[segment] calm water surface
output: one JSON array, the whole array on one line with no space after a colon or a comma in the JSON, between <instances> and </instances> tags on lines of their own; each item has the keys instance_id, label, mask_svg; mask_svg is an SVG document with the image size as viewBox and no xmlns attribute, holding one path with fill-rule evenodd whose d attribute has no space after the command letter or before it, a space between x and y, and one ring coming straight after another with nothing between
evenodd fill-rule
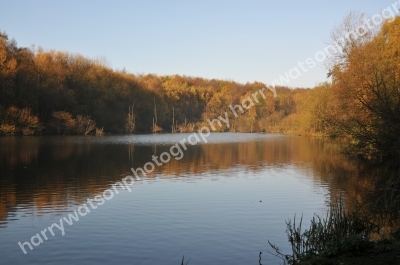
<instances>
[{"instance_id":1,"label":"calm water surface","mask_svg":"<svg viewBox=\"0 0 400 265\"><path fill-rule=\"evenodd\" d=\"M180 161L173 158L169 163L155 168L154 172L134 183L132 191L122 190L112 198L69 225L64 222L65 236L55 227L54 236L48 235L48 239L30 249L24 254L17 242L30 242L32 237L75 210L89 199L101 194L130 173L130 168L143 167L152 157L169 150L171 146L190 134L173 134L93 137L6 137L0 139L0 264L180 264L183 254L190 264L258 264L259 252L263 252L262 264L278 264L279 260L268 254L268 240L280 246L283 252L289 252L284 221L294 216L303 214L306 221L315 213L322 213L341 191L349 198L366 198L378 181L374 176L380 174L356 161L351 161L338 153L338 147L332 143L312 138L284 135L215 133L208 137L208 143L190 146Z\"/></svg>"}]
</instances>

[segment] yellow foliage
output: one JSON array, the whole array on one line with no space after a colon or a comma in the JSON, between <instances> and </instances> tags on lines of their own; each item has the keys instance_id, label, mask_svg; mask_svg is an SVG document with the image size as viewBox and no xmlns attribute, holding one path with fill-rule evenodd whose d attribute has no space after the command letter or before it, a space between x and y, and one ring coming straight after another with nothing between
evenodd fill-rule
<instances>
[{"instance_id":1,"label":"yellow foliage","mask_svg":"<svg viewBox=\"0 0 400 265\"><path fill-rule=\"evenodd\" d=\"M15 106L11 106L6 110L0 107L0 115L2 122L0 129L0 134L11 135L32 135L41 131L43 128L39 122L39 118L31 113L31 110L27 108L19 109Z\"/></svg>"},{"instance_id":2,"label":"yellow foliage","mask_svg":"<svg viewBox=\"0 0 400 265\"><path fill-rule=\"evenodd\" d=\"M0 134L1 134L9 136L15 135L16 129L15 125L5 124L1 124L0 127Z\"/></svg>"}]
</instances>

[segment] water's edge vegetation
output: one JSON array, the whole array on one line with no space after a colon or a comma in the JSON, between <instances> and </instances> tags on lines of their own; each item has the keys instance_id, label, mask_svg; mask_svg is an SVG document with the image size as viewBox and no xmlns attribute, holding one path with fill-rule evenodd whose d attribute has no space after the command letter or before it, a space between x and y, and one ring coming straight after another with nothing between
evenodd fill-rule
<instances>
[{"instance_id":1,"label":"water's edge vegetation","mask_svg":"<svg viewBox=\"0 0 400 265\"><path fill-rule=\"evenodd\" d=\"M396 182L390 191L382 193L373 207L373 212L365 210L362 205L356 205L354 210L347 210L343 200L342 195L332 204L324 216L315 214L310 223L308 228L303 227L303 217L298 218L296 223L296 215L292 220L286 221L288 241L291 246L292 253L286 254L281 252L279 247L268 241L269 244L273 251L269 252L282 260L284 264L289 264L293 265L298 264L316 265L341 264L378 264L396 264L399 262L400 246L400 231L398 222L399 216L399 206L398 199L400 195L398 188L398 183Z\"/></svg>"}]
</instances>

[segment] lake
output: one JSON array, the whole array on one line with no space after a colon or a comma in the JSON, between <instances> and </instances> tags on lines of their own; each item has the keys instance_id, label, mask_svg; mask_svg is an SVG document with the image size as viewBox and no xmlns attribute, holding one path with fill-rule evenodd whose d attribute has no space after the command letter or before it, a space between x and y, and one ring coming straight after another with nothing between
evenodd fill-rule
<instances>
[{"instance_id":1,"label":"lake","mask_svg":"<svg viewBox=\"0 0 400 265\"><path fill-rule=\"evenodd\" d=\"M303 215L305 224L316 213L323 214L330 204L343 194L350 209L353 198L362 201L371 197L376 186L382 181L377 177L382 173L381 169L370 167L357 160L352 160L340 154L338 145L326 140L306 137L271 134L213 133L203 142L193 145L187 144L179 156L170 156L169 162L158 165L154 161L155 169L130 185L130 191L121 185L113 185L132 173L131 169L143 168L155 156L170 152L172 146L191 135L184 134L102 136L0 137L0 264L181 264L183 254L190 265L201 264L259 264L259 253L262 252L262 264L278 264L280 260L269 254L268 240L277 245L287 254L291 249L287 241L285 220ZM49 226L63 223L62 229L53 226L51 234ZM89 207L88 198L98 202ZM69 218L75 213L78 220ZM105 198L100 205L98 198Z\"/></svg>"}]
</instances>

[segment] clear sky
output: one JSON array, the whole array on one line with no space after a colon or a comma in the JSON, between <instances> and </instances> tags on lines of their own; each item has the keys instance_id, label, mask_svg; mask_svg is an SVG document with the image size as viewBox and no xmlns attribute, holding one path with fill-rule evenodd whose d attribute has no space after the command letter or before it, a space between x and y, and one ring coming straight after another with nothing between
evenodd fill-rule
<instances>
[{"instance_id":1,"label":"clear sky","mask_svg":"<svg viewBox=\"0 0 400 265\"><path fill-rule=\"evenodd\" d=\"M232 80L243 83L257 81L269 84L309 57L314 57L315 53L323 49L335 24L339 24L347 13L352 10L375 14L380 13L385 8L393 4L396 0L347 0L325 1L229 0L208 0L188 1L166 0L162 1L148 0L137 1L133 0L94 1L80 0L0 0L0 30L6 31L11 38L15 38L19 46L28 47L32 45L75 53L79 53L88 57L105 57L113 69L124 69L135 74L150 74L166 75L175 74ZM291 87L313 87L318 83L326 80L326 71L320 62L317 66L286 84Z\"/></svg>"}]
</instances>

